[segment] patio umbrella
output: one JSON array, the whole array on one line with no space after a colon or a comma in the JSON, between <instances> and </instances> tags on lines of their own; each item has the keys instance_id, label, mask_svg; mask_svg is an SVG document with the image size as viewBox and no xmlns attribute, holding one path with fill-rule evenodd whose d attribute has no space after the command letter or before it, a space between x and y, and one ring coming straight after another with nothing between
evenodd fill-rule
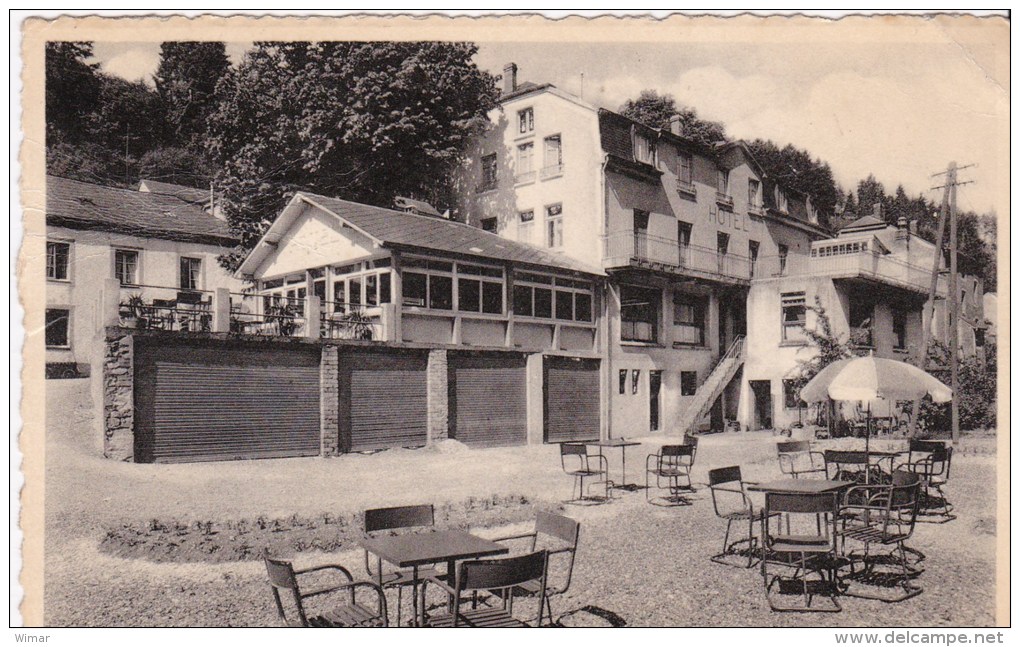
<instances>
[{"instance_id":1,"label":"patio umbrella","mask_svg":"<svg viewBox=\"0 0 1020 647\"><path fill-rule=\"evenodd\" d=\"M935 402L946 402L952 399L952 390L937 379L921 369L901 361L867 356L840 360L827 366L801 389L801 399L807 402L820 402L829 399L841 401L868 401L868 427L866 437L866 452L870 452L871 418L870 401L879 398L889 400L917 400L929 394Z\"/></svg>"}]
</instances>

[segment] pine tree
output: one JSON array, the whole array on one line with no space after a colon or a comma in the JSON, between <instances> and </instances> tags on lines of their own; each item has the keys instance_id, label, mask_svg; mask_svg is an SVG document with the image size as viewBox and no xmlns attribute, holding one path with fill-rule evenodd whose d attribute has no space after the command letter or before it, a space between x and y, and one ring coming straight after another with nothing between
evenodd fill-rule
<instances>
[{"instance_id":1,"label":"pine tree","mask_svg":"<svg viewBox=\"0 0 1020 647\"><path fill-rule=\"evenodd\" d=\"M155 82L165 113L165 120L169 144L181 147L202 149L202 140L207 130L209 116L216 108L215 90L217 83L227 72L230 66L223 42L195 42L181 41L161 43L159 64L155 77Z\"/></svg>"}]
</instances>

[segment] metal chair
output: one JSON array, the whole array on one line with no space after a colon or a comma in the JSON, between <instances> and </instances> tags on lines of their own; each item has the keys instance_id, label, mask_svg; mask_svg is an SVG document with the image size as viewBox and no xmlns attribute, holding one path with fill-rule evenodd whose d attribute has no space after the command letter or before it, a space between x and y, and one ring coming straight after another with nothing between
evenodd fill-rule
<instances>
[{"instance_id":1,"label":"metal chair","mask_svg":"<svg viewBox=\"0 0 1020 647\"><path fill-rule=\"evenodd\" d=\"M499 542L507 542L530 539L527 551L534 552L540 547L548 552L550 565L556 555L565 555L564 559L560 560L564 565L565 574L557 578L557 583L551 586L547 581L544 590L549 620L553 619L550 598L555 595L562 595L569 589L575 560L579 537L580 523L572 518L538 510L536 514L535 530L530 533L501 537L493 540ZM515 587L514 594L534 596L540 594L541 584L537 579Z\"/></svg>"},{"instance_id":2,"label":"metal chair","mask_svg":"<svg viewBox=\"0 0 1020 647\"><path fill-rule=\"evenodd\" d=\"M608 460L601 454L589 454L586 445L579 443L560 443L561 465L564 472L574 478L571 497L566 503L577 504L593 504L604 503L610 500L610 488L612 484L608 477ZM588 486L601 483L604 487L604 495L600 497L585 495L585 479L596 479ZM577 496L573 496L576 490Z\"/></svg>"},{"instance_id":3,"label":"metal chair","mask_svg":"<svg viewBox=\"0 0 1020 647\"><path fill-rule=\"evenodd\" d=\"M923 571L909 564L905 542L913 535L918 511L922 479L918 474L902 470L892 473L892 485L874 485L854 486L847 491L844 507L852 509L856 513L849 525L846 521L838 533L843 545L843 554L849 558L850 574L843 578L844 583L854 583L883 588L898 588L902 592L891 597L866 590L846 589L846 595L890 602L899 602L920 594L924 590L911 581ZM863 553L847 552L845 546L847 539L864 545ZM888 554L880 555L872 552L872 546L893 548ZM875 566L893 566L898 572L878 570ZM857 571L858 563L863 567Z\"/></svg>"},{"instance_id":4,"label":"metal chair","mask_svg":"<svg viewBox=\"0 0 1020 647\"><path fill-rule=\"evenodd\" d=\"M865 451L825 450L823 454L826 477L832 480L840 480L864 484L868 479L868 470L870 466L870 459Z\"/></svg>"},{"instance_id":5,"label":"metal chair","mask_svg":"<svg viewBox=\"0 0 1020 647\"><path fill-rule=\"evenodd\" d=\"M527 623L514 617L513 606L515 591L520 587L538 581L538 616L535 626L541 626L546 600L546 583L548 559L548 551L543 550L523 555L505 558L467 561L458 564L453 586L438 578L431 578L425 581L422 592L423 599L428 585L435 585L447 593L451 601L448 613L426 618L425 626L438 627L475 627L494 628L527 627ZM473 594L493 590L501 591L499 607L473 606L469 609L461 610L466 594Z\"/></svg>"},{"instance_id":6,"label":"metal chair","mask_svg":"<svg viewBox=\"0 0 1020 647\"><path fill-rule=\"evenodd\" d=\"M952 514L953 506L948 500L942 488L946 485L950 474L953 448L939 441L917 440L910 440L907 461L902 467L907 470L917 474L922 478L924 493L919 521L930 523L945 523L956 518L956 515ZM934 507L942 507L936 513L928 512ZM938 496L932 496L932 491L936 492ZM937 522L933 517L942 519Z\"/></svg>"},{"instance_id":7,"label":"metal chair","mask_svg":"<svg viewBox=\"0 0 1020 647\"><path fill-rule=\"evenodd\" d=\"M434 527L434 505L426 504L364 510L364 534L410 528ZM397 588L397 627L400 624L403 588L414 585L414 574L411 569L407 569L384 572L381 557L375 557L376 567L373 572L369 552L364 550L365 570L383 588ZM428 577L446 577L445 573L433 567L419 567L418 572L419 581Z\"/></svg>"},{"instance_id":8,"label":"metal chair","mask_svg":"<svg viewBox=\"0 0 1020 647\"><path fill-rule=\"evenodd\" d=\"M751 568L755 562L757 539L754 534L755 522L760 523L765 512L761 509L756 510L747 495L739 466L732 466L710 470L708 474L714 510L718 517L727 521L726 531L724 536L722 552L711 557L711 561L725 565L733 565L725 559L732 555L738 555L742 552L737 550L737 546L746 543L747 564L745 568ZM732 524L744 521L748 523L748 534L746 538L737 539L730 544L729 540ZM726 500L735 501L734 493L740 497L738 504L726 503L721 507L720 503Z\"/></svg>"},{"instance_id":9,"label":"metal chair","mask_svg":"<svg viewBox=\"0 0 1020 647\"><path fill-rule=\"evenodd\" d=\"M646 500L656 505L669 506L691 505L691 501L680 493L684 491L693 492L694 490L690 477L690 471L695 461L697 446L696 442L680 445L663 445L657 453L646 456L645 483ZM651 497L651 482L653 475L655 480L655 489L668 489L669 495L662 497ZM685 480L685 485L680 484L681 479Z\"/></svg>"},{"instance_id":10,"label":"metal chair","mask_svg":"<svg viewBox=\"0 0 1020 647\"><path fill-rule=\"evenodd\" d=\"M263 555L279 616L285 625L299 627L388 627L388 620L385 596L381 587L376 582L356 581L347 569L339 565L325 565L296 571L290 561L271 557L266 549ZM342 593L343 600L318 613L309 613L304 601L313 598L322 599L330 594ZM310 582L305 591L298 580L318 580L312 575L328 573L343 575L344 580L339 584L324 586L319 582ZM359 588L372 589L377 595L377 604L374 610L357 602L356 593ZM289 614L284 601L287 592L294 603Z\"/></svg>"},{"instance_id":11,"label":"metal chair","mask_svg":"<svg viewBox=\"0 0 1020 647\"><path fill-rule=\"evenodd\" d=\"M788 493L766 492L762 526L763 551L761 568L768 604L773 611L837 612L843 610L838 600L836 522L839 509L838 493ZM797 595L803 597L803 605L777 604L773 588L781 595ZM783 534L781 521L777 525L777 533L771 531L769 521L772 516L787 514L787 531ZM811 603L816 596L829 597L832 607L812 607ZM792 575L769 574L769 565L794 570ZM791 517L796 517L795 530L790 531ZM812 572L818 575L817 579L807 579Z\"/></svg>"},{"instance_id":12,"label":"metal chair","mask_svg":"<svg viewBox=\"0 0 1020 647\"><path fill-rule=\"evenodd\" d=\"M790 441L777 443L777 454L781 471L795 479L803 475L817 474L824 478L826 474L826 467L823 453L811 449L810 441Z\"/></svg>"}]
</instances>

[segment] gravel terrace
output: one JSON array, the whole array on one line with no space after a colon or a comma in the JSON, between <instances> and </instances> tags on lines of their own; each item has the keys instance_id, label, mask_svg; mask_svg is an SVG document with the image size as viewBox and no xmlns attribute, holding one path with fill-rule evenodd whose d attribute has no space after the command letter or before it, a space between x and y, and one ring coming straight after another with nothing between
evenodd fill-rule
<instances>
[{"instance_id":1,"label":"gravel terrace","mask_svg":"<svg viewBox=\"0 0 1020 647\"><path fill-rule=\"evenodd\" d=\"M691 506L666 509L648 505L641 492L623 493L610 505L583 507L561 504L569 493L570 479L561 473L556 446L471 450L452 442L424 450L393 450L372 455L173 465L138 465L101 459L91 428L87 380L47 381L47 415L45 621L48 626L276 626L277 619L262 563L256 560L209 563L126 558L99 549L108 531L128 525L141 527L154 521L184 524L352 515L365 508L429 501L455 509L470 509L495 497L545 509L561 509L582 522L581 544L570 592L553 600L554 613L567 625L607 626L606 616L630 626L986 626L994 625L995 521L995 437L966 438L954 461L948 492L959 518L945 525L920 524L909 545L925 553L922 595L898 604L847 598L841 614L771 614L758 572L712 564L707 558L718 550L725 524L715 517L707 487L699 486ZM694 473L695 484L706 482L707 469L740 463L748 480L779 476L771 434L750 433L703 436ZM361 553L348 544L328 553L307 548L291 553L299 567L339 561L360 573ZM529 529L530 512L516 505L513 514L485 516L487 527L474 528L479 534L496 536ZM628 450L628 478L640 478L644 456L665 438L641 439L647 446ZM618 450L608 450L613 471L617 469ZM876 441L876 449L897 441Z\"/></svg>"}]
</instances>

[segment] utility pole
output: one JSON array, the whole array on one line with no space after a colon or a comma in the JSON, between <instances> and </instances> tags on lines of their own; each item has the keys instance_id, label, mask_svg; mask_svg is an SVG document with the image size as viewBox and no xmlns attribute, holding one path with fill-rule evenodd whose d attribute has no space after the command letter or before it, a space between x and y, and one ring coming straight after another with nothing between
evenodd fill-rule
<instances>
[{"instance_id":1,"label":"utility pole","mask_svg":"<svg viewBox=\"0 0 1020 647\"><path fill-rule=\"evenodd\" d=\"M927 352L931 325L934 315L934 304L937 297L938 280L942 258L942 249L947 219L950 227L950 261L948 295L948 343L950 350L951 388L953 392L953 398L951 402L951 430L953 444L957 445L959 441L959 414L958 399L959 377L959 298L957 268L957 250L958 246L956 197L958 185L971 182L958 182L957 171L970 166L958 167L955 162L950 162L945 172L935 175L946 175L946 182L942 187L944 191L940 212L936 245L928 300L922 315L922 338L916 363L919 368L926 370ZM909 432L910 437L914 435L918 417L920 400L913 403Z\"/></svg>"},{"instance_id":2,"label":"utility pole","mask_svg":"<svg viewBox=\"0 0 1020 647\"><path fill-rule=\"evenodd\" d=\"M955 165L951 165L951 174L949 178L948 187L950 191L950 282L949 289L950 309L949 320L951 387L953 394L951 402L951 418L952 440L954 446L958 446L959 442L959 349L959 291L957 269L957 250L958 246L957 221L957 186Z\"/></svg>"}]
</instances>

